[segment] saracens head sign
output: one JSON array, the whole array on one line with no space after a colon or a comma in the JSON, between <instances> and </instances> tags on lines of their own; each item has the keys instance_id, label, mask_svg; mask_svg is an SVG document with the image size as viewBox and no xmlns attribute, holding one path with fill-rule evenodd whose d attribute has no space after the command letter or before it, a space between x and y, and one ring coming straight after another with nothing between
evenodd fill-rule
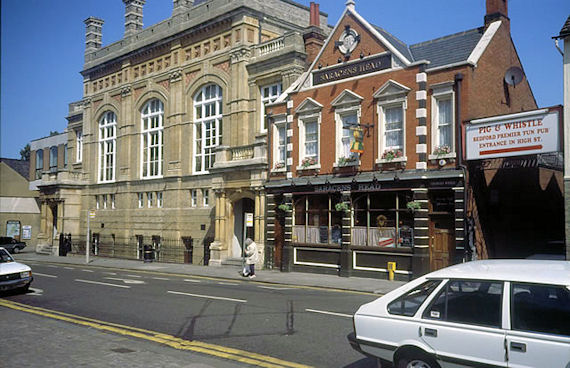
<instances>
[{"instance_id":1,"label":"saracens head sign","mask_svg":"<svg viewBox=\"0 0 570 368\"><path fill-rule=\"evenodd\" d=\"M473 120L466 127L466 160L474 160L556 152L560 150L560 108L551 108L524 112L520 113Z\"/></svg>"},{"instance_id":2,"label":"saracens head sign","mask_svg":"<svg viewBox=\"0 0 570 368\"><path fill-rule=\"evenodd\" d=\"M367 74L386 69L391 68L391 54L383 54L378 56L368 57L357 61L339 65L339 66L330 67L322 70L313 71L313 85L317 85L357 76Z\"/></svg>"}]
</instances>

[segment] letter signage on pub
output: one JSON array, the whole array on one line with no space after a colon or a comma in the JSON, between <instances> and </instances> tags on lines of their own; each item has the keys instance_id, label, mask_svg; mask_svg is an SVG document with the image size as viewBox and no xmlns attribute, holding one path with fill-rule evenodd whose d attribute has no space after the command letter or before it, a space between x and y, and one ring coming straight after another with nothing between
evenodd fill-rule
<instances>
[{"instance_id":1,"label":"letter signage on pub","mask_svg":"<svg viewBox=\"0 0 570 368\"><path fill-rule=\"evenodd\" d=\"M559 129L560 125L560 114L559 110L542 109L538 110L509 115L473 120L466 127L466 160L472 160L556 152L560 149Z\"/></svg>"},{"instance_id":2,"label":"letter signage on pub","mask_svg":"<svg viewBox=\"0 0 570 368\"><path fill-rule=\"evenodd\" d=\"M391 54L382 54L382 55L366 58L357 62L346 64L344 64L330 68L319 70L313 72L313 85L317 85L322 84L356 76L367 74L386 69L391 67Z\"/></svg>"}]
</instances>

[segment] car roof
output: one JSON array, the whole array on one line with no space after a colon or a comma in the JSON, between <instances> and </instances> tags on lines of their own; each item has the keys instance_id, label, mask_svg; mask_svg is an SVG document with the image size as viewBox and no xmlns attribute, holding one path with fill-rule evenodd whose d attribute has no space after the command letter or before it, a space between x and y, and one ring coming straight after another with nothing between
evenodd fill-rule
<instances>
[{"instance_id":1,"label":"car roof","mask_svg":"<svg viewBox=\"0 0 570 368\"><path fill-rule=\"evenodd\" d=\"M432 272L424 276L427 278L450 278L473 279L513 281L535 283L542 283L564 285L570 285L570 261L534 260L485 260L468 262L455 265Z\"/></svg>"}]
</instances>

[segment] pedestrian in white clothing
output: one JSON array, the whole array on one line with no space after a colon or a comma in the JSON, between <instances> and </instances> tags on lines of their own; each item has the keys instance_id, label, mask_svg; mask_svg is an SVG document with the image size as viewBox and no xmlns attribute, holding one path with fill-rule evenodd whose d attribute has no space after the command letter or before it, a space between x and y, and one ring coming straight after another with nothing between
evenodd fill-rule
<instances>
[{"instance_id":1,"label":"pedestrian in white clothing","mask_svg":"<svg viewBox=\"0 0 570 368\"><path fill-rule=\"evenodd\" d=\"M246 262L249 268L247 275L243 275L252 278L256 277L255 274L255 263L257 263L259 258L257 247L256 243L251 239L247 238L245 242L246 250L245 248Z\"/></svg>"}]
</instances>

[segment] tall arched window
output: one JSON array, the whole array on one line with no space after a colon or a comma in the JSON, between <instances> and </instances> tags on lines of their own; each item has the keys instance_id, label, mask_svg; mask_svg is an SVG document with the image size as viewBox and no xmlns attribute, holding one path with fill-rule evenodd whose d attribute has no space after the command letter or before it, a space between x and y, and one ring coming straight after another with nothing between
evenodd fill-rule
<instances>
[{"instance_id":1,"label":"tall arched window","mask_svg":"<svg viewBox=\"0 0 570 368\"><path fill-rule=\"evenodd\" d=\"M109 182L115 180L116 147L116 117L115 113L111 111L106 111L99 120L99 182Z\"/></svg>"},{"instance_id":2,"label":"tall arched window","mask_svg":"<svg viewBox=\"0 0 570 368\"><path fill-rule=\"evenodd\" d=\"M141 176L143 178L154 178L163 176L163 129L164 105L160 100L156 99L152 99L145 104L141 112Z\"/></svg>"},{"instance_id":3,"label":"tall arched window","mask_svg":"<svg viewBox=\"0 0 570 368\"><path fill-rule=\"evenodd\" d=\"M218 85L212 84L201 88L194 98L194 149L195 155L194 160L194 172L198 173L202 172L206 172L214 165L215 157L214 148L221 144L222 126L222 89Z\"/></svg>"}]
</instances>

